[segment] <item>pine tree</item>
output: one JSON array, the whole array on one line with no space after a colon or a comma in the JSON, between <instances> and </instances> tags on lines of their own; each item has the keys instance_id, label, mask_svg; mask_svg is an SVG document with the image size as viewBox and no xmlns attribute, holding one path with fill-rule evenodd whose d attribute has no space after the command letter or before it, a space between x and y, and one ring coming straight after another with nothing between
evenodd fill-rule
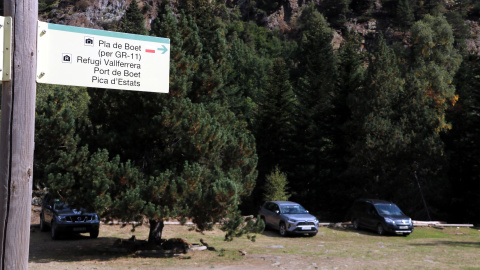
<instances>
[{"instance_id":1,"label":"pine tree","mask_svg":"<svg viewBox=\"0 0 480 270\"><path fill-rule=\"evenodd\" d=\"M35 178L35 187L40 188L46 187L47 181L47 176L44 171L48 164L55 162L63 151L70 151L76 148L81 141L80 135L83 129L88 123L88 106L89 98L86 89L60 86L40 85L37 88L36 115L35 122L35 134L36 150L34 154Z\"/></svg>"},{"instance_id":2,"label":"pine tree","mask_svg":"<svg viewBox=\"0 0 480 270\"><path fill-rule=\"evenodd\" d=\"M321 208L316 196L326 199L328 191L328 182L335 177L336 169L342 167L337 159L339 150L334 144L335 138L339 133L338 119L336 104L341 104L338 83L338 61L331 44L333 36L333 31L329 26L324 17L317 11L313 5L309 5L304 10L300 19L300 33L302 38L299 42L298 61L293 78L296 79L294 91L298 100L298 106L295 118L295 131L294 150L290 153L291 166L281 166L287 172L291 185L291 193L294 198L300 198L307 204L316 205Z\"/></svg>"},{"instance_id":3,"label":"pine tree","mask_svg":"<svg viewBox=\"0 0 480 270\"><path fill-rule=\"evenodd\" d=\"M454 40L452 30L445 18L426 15L424 19L415 23L411 30L412 38L415 42L410 52L411 61L407 63L407 68L405 94L405 102L403 108L405 121L408 125L412 140L409 146L409 164L405 168L405 173L410 169L410 174L405 176L414 179L418 179L418 184L428 191L425 195L430 204L441 204L443 195L446 190L447 184L444 178L440 177L441 173L445 168L444 144L441 140L441 135L451 130L451 124L446 121L446 110L456 102L455 86L451 83L461 61L461 57L454 47ZM424 208L420 202L418 208Z\"/></svg>"},{"instance_id":4,"label":"pine tree","mask_svg":"<svg viewBox=\"0 0 480 270\"><path fill-rule=\"evenodd\" d=\"M314 6L310 5L304 11L301 18L302 28L302 38L299 44L299 60L297 72L301 75L297 81L295 90L299 103L296 125L296 154L292 153L296 166L295 172L292 176L292 194L297 191L302 192L303 196L310 197L304 192L314 192L319 190L322 180L328 172L326 164L330 158L330 151L333 146L331 142L331 125L334 121L333 114L333 99L335 95L337 76L337 61L331 43L333 36L333 31L320 13L316 11Z\"/></svg>"},{"instance_id":5,"label":"pine tree","mask_svg":"<svg viewBox=\"0 0 480 270\"><path fill-rule=\"evenodd\" d=\"M480 204L480 197L478 191L480 187L480 169L478 165L480 162L480 119L478 116L480 112L478 105L480 101L480 56L472 54L466 57L463 61L455 77L454 82L457 91L458 101L448 112L447 117L452 123L452 129L444 138L449 167L448 174L451 188L449 191L449 217L460 222L479 222L479 217L471 206Z\"/></svg>"},{"instance_id":6,"label":"pine tree","mask_svg":"<svg viewBox=\"0 0 480 270\"><path fill-rule=\"evenodd\" d=\"M408 29L412 26L415 21L415 18L412 6L411 5L411 0L399 0L396 9L396 19L399 25L401 25L403 28Z\"/></svg>"},{"instance_id":7,"label":"pine tree","mask_svg":"<svg viewBox=\"0 0 480 270\"><path fill-rule=\"evenodd\" d=\"M169 94L129 93L127 97L108 91L89 91L93 97L90 115L95 129L91 140L94 145L106 145L111 155L118 156L139 168L142 174L138 178L132 171L131 176L115 180L119 195L112 197L112 207L105 217L135 217L141 214L148 219L150 227L149 242L161 241L164 220L172 217L191 218L200 229L207 229L218 220L238 213L237 209L242 197L249 195L255 183L257 159L252 135L223 102L220 90L227 71L225 62L227 49L221 24L207 24L212 19L181 12L175 17L169 6L164 4L159 11L159 19L152 24L152 33L159 36L170 38L172 44L170 74L174 74L171 79ZM200 7L198 13L209 11L212 7Z\"/></svg>"},{"instance_id":8,"label":"pine tree","mask_svg":"<svg viewBox=\"0 0 480 270\"><path fill-rule=\"evenodd\" d=\"M361 92L364 85L365 75L365 66L366 56L360 50L361 46L360 39L355 33L348 32L345 36L346 43L341 47L337 53L338 63L338 74L335 91L335 95L332 99L332 114L327 134L331 141L331 148L329 152L329 158L325 160L325 168L329 168L326 175L323 180L323 185L328 192L323 191L322 196L318 200L318 204L325 205L329 205L332 200L338 202L328 208L322 207L321 209L323 217L333 219L340 219L344 218L341 210L351 206L347 205L353 200L358 198L358 186L349 184L357 177L351 177L348 173L349 162L351 158L349 142L357 135L354 126L350 104L353 96Z\"/></svg>"},{"instance_id":9,"label":"pine tree","mask_svg":"<svg viewBox=\"0 0 480 270\"><path fill-rule=\"evenodd\" d=\"M286 174L281 172L277 165L268 176L267 174L264 190L265 190L264 197L264 201L288 201L290 194L287 193L287 188L288 182Z\"/></svg>"},{"instance_id":10,"label":"pine tree","mask_svg":"<svg viewBox=\"0 0 480 270\"><path fill-rule=\"evenodd\" d=\"M347 19L347 15L350 11L349 7L351 0L323 0L322 3L321 7L323 8L325 16L332 25L339 27L343 26Z\"/></svg>"},{"instance_id":11,"label":"pine tree","mask_svg":"<svg viewBox=\"0 0 480 270\"><path fill-rule=\"evenodd\" d=\"M353 157L350 164L353 173L368 181L365 184L370 196L390 197L397 188L391 184L392 175L396 173L398 159L405 150L404 147L409 144L409 133L402 128L404 120L400 109L405 82L402 78L395 54L386 44L384 39L380 37L375 53L370 60L364 87L353 95L352 105L354 134L356 133L356 143L352 145L351 153ZM373 184L370 179L377 179ZM378 194L381 190L382 194Z\"/></svg>"},{"instance_id":12,"label":"pine tree","mask_svg":"<svg viewBox=\"0 0 480 270\"><path fill-rule=\"evenodd\" d=\"M146 35L147 33L145 26L145 19L140 9L139 8L136 0L132 0L132 1L126 10L125 13L121 19L120 22L118 31L129 33L142 35Z\"/></svg>"},{"instance_id":13,"label":"pine tree","mask_svg":"<svg viewBox=\"0 0 480 270\"><path fill-rule=\"evenodd\" d=\"M436 16L440 16L443 12L443 9L442 0L416 0L416 4L415 17L423 19L426 15Z\"/></svg>"},{"instance_id":14,"label":"pine tree","mask_svg":"<svg viewBox=\"0 0 480 270\"><path fill-rule=\"evenodd\" d=\"M192 52L197 59L196 64L199 71L193 74L191 93L187 96L194 102L226 101L226 98L221 91L225 84L230 67L227 62L228 56L228 49L225 38L226 31L225 26L216 15L218 11L217 6L207 0L183 0L178 2L178 8L185 16L189 25L190 26L181 28L185 30L190 28L194 28L194 34L198 35L198 39L199 44L194 44L195 48Z\"/></svg>"},{"instance_id":15,"label":"pine tree","mask_svg":"<svg viewBox=\"0 0 480 270\"><path fill-rule=\"evenodd\" d=\"M415 23L411 30L412 38L415 42L411 52L410 75L415 80L410 80L409 86L411 90L418 94L417 98L421 98L428 109L422 117L430 128L436 134L450 129L450 125L445 121L445 111L448 107L451 101L455 99L455 88L452 83L454 74L455 74L461 62L461 57L453 45L454 41L452 29L444 17L434 17L427 15L424 19Z\"/></svg>"},{"instance_id":16,"label":"pine tree","mask_svg":"<svg viewBox=\"0 0 480 270\"><path fill-rule=\"evenodd\" d=\"M258 167L260 176L257 185L258 189L262 188L266 175L270 173L277 164L281 166L290 166L291 153L293 152L294 121L296 106L296 100L289 78L288 70L283 59L276 58L273 62L272 66L268 72L266 89L263 90L258 105L255 128L255 133L257 148L257 152L259 156L259 163Z\"/></svg>"}]
</instances>

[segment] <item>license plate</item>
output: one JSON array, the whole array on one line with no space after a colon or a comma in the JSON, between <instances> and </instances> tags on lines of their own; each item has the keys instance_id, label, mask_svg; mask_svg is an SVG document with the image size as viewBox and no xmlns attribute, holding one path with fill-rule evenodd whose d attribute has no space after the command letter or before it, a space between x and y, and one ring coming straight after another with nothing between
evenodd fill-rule
<instances>
[{"instance_id":1,"label":"license plate","mask_svg":"<svg viewBox=\"0 0 480 270\"><path fill-rule=\"evenodd\" d=\"M408 226L401 226L398 228L403 229L408 229Z\"/></svg>"},{"instance_id":2,"label":"license plate","mask_svg":"<svg viewBox=\"0 0 480 270\"><path fill-rule=\"evenodd\" d=\"M303 231L304 230L312 230L312 228L310 227L301 227Z\"/></svg>"},{"instance_id":3,"label":"license plate","mask_svg":"<svg viewBox=\"0 0 480 270\"><path fill-rule=\"evenodd\" d=\"M77 227L73 228L73 231L76 232L82 232L86 231L86 228L84 227Z\"/></svg>"}]
</instances>

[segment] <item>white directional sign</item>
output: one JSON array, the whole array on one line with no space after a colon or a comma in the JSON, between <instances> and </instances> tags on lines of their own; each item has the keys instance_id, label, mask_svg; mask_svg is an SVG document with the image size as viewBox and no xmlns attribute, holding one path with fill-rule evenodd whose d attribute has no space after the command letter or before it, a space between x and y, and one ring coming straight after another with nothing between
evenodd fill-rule
<instances>
[{"instance_id":1,"label":"white directional sign","mask_svg":"<svg viewBox=\"0 0 480 270\"><path fill-rule=\"evenodd\" d=\"M169 85L170 40L165 38L137 35L76 27L39 22L38 26L37 51L37 82L42 83L127 90L168 93Z\"/></svg>"}]
</instances>

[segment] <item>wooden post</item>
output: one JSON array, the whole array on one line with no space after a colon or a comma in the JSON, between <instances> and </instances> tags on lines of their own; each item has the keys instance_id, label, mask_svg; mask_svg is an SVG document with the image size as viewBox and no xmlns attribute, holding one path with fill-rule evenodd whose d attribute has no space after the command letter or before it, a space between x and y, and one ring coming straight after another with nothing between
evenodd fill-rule
<instances>
[{"instance_id":1,"label":"wooden post","mask_svg":"<svg viewBox=\"0 0 480 270\"><path fill-rule=\"evenodd\" d=\"M12 36L12 67L11 72L12 80L8 82L3 82L2 89L0 148L0 270L21 269L28 269L28 263L30 232L31 201L33 174L34 130L35 116L35 106L36 84L35 80L37 51L36 46L36 38L38 14L38 1L24 0L4 0L4 16L11 16L13 21Z\"/></svg>"}]
</instances>

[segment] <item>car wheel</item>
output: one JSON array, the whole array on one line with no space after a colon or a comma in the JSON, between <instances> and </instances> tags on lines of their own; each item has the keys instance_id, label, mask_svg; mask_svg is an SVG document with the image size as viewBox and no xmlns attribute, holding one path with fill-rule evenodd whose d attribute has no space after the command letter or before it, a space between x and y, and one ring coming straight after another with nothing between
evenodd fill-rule
<instances>
[{"instance_id":1,"label":"car wheel","mask_svg":"<svg viewBox=\"0 0 480 270\"><path fill-rule=\"evenodd\" d=\"M385 231L382 224L378 224L377 229L377 233L380 235L384 235L385 233Z\"/></svg>"},{"instance_id":2,"label":"car wheel","mask_svg":"<svg viewBox=\"0 0 480 270\"><path fill-rule=\"evenodd\" d=\"M51 236L52 240L57 240L58 238L58 232L56 226L55 221L52 221L51 224Z\"/></svg>"},{"instance_id":3,"label":"car wheel","mask_svg":"<svg viewBox=\"0 0 480 270\"><path fill-rule=\"evenodd\" d=\"M360 228L358 219L354 219L356 220L353 220L353 227L355 230L359 230Z\"/></svg>"},{"instance_id":4,"label":"car wheel","mask_svg":"<svg viewBox=\"0 0 480 270\"><path fill-rule=\"evenodd\" d=\"M265 227L264 226L264 231L267 231L269 229L266 223L265 219L266 218L262 216L261 218L264 223Z\"/></svg>"},{"instance_id":5,"label":"car wheel","mask_svg":"<svg viewBox=\"0 0 480 270\"><path fill-rule=\"evenodd\" d=\"M285 237L286 235L287 237L287 231L285 223L282 222L280 225L279 229L279 233L280 235Z\"/></svg>"},{"instance_id":6,"label":"car wheel","mask_svg":"<svg viewBox=\"0 0 480 270\"><path fill-rule=\"evenodd\" d=\"M40 231L45 232L47 230L43 215L41 215L40 218Z\"/></svg>"},{"instance_id":7,"label":"car wheel","mask_svg":"<svg viewBox=\"0 0 480 270\"><path fill-rule=\"evenodd\" d=\"M95 231L91 231L90 234L90 238L96 239L97 237L98 239L99 231L100 230L93 230Z\"/></svg>"}]
</instances>

